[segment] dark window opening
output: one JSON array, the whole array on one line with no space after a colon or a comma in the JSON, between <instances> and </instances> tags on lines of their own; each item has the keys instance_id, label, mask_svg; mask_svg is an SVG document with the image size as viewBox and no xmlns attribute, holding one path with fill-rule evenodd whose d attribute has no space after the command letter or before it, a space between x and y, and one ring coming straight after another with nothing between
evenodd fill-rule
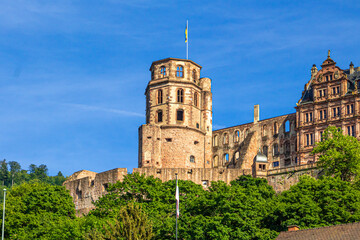
<instances>
[{"instance_id":1,"label":"dark window opening","mask_svg":"<svg viewBox=\"0 0 360 240\"><path fill-rule=\"evenodd\" d=\"M183 110L177 110L177 121L183 121L184 119L184 114Z\"/></svg>"},{"instance_id":2,"label":"dark window opening","mask_svg":"<svg viewBox=\"0 0 360 240\"><path fill-rule=\"evenodd\" d=\"M177 94L177 102L182 102L180 103L184 102L184 93L183 89L178 89Z\"/></svg>"},{"instance_id":3,"label":"dark window opening","mask_svg":"<svg viewBox=\"0 0 360 240\"><path fill-rule=\"evenodd\" d=\"M190 161L191 163L195 163L195 158L192 154L190 157Z\"/></svg>"},{"instance_id":4,"label":"dark window opening","mask_svg":"<svg viewBox=\"0 0 360 240\"><path fill-rule=\"evenodd\" d=\"M172 138L166 138L166 140L165 138L166 142L172 142Z\"/></svg>"},{"instance_id":5,"label":"dark window opening","mask_svg":"<svg viewBox=\"0 0 360 240\"><path fill-rule=\"evenodd\" d=\"M199 128L199 123L196 123L196 128L200 129Z\"/></svg>"},{"instance_id":6,"label":"dark window opening","mask_svg":"<svg viewBox=\"0 0 360 240\"><path fill-rule=\"evenodd\" d=\"M157 118L158 122L162 122L163 120L163 113L161 110L157 112Z\"/></svg>"},{"instance_id":7,"label":"dark window opening","mask_svg":"<svg viewBox=\"0 0 360 240\"><path fill-rule=\"evenodd\" d=\"M273 162L273 167L279 167L279 161L275 161L277 162Z\"/></svg>"},{"instance_id":8,"label":"dark window opening","mask_svg":"<svg viewBox=\"0 0 360 240\"><path fill-rule=\"evenodd\" d=\"M163 91L162 90L158 90L158 104L162 104L163 102Z\"/></svg>"}]
</instances>

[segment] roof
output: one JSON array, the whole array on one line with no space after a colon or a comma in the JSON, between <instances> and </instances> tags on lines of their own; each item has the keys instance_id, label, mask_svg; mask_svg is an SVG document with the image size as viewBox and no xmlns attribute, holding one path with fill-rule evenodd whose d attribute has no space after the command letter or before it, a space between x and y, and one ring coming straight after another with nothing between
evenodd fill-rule
<instances>
[{"instance_id":1,"label":"roof","mask_svg":"<svg viewBox=\"0 0 360 240\"><path fill-rule=\"evenodd\" d=\"M360 239L360 222L356 222L354 223L344 224L325 227L318 228L293 231L281 232L279 236L275 240L351 240Z\"/></svg>"},{"instance_id":2,"label":"roof","mask_svg":"<svg viewBox=\"0 0 360 240\"><path fill-rule=\"evenodd\" d=\"M257 155L255 157L255 162L267 162L268 160L266 156L266 155L263 154L259 151Z\"/></svg>"}]
</instances>

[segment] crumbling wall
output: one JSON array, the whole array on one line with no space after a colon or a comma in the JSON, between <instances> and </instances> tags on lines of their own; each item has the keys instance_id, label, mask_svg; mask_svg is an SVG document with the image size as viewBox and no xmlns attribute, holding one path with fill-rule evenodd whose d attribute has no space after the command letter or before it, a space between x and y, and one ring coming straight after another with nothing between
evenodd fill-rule
<instances>
[{"instance_id":1,"label":"crumbling wall","mask_svg":"<svg viewBox=\"0 0 360 240\"><path fill-rule=\"evenodd\" d=\"M299 182L300 177L304 175L308 175L317 179L318 177L322 175L322 171L320 169L316 168L315 164L306 164L308 165L303 165L291 167L280 169L272 170L268 171L268 175L267 178L269 185L273 187L274 190L278 193L283 192L281 191L289 190L291 186L292 186Z\"/></svg>"},{"instance_id":2,"label":"crumbling wall","mask_svg":"<svg viewBox=\"0 0 360 240\"><path fill-rule=\"evenodd\" d=\"M127 173L127 168L119 168L96 174L98 173L83 170L75 173L66 181L62 184L69 190L74 202L76 211L78 216L80 216L83 214L87 214L94 207L93 202L106 193L106 189L109 183L114 183L122 180Z\"/></svg>"}]
</instances>

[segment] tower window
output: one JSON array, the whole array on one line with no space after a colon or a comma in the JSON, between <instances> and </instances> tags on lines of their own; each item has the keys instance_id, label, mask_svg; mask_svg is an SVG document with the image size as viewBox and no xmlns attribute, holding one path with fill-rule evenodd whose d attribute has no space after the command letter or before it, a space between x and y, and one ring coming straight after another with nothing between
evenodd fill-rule
<instances>
[{"instance_id":1,"label":"tower window","mask_svg":"<svg viewBox=\"0 0 360 240\"><path fill-rule=\"evenodd\" d=\"M196 70L193 70L192 74L193 80L196 84L197 77Z\"/></svg>"},{"instance_id":2,"label":"tower window","mask_svg":"<svg viewBox=\"0 0 360 240\"><path fill-rule=\"evenodd\" d=\"M166 68L167 67L163 66L161 68L161 77L165 77L166 75Z\"/></svg>"},{"instance_id":3,"label":"tower window","mask_svg":"<svg viewBox=\"0 0 360 240\"><path fill-rule=\"evenodd\" d=\"M184 101L184 93L183 89L178 89L177 92L177 102L179 102L183 103Z\"/></svg>"},{"instance_id":4,"label":"tower window","mask_svg":"<svg viewBox=\"0 0 360 240\"><path fill-rule=\"evenodd\" d=\"M196 91L194 94L194 104L197 108L198 106L198 94Z\"/></svg>"},{"instance_id":5,"label":"tower window","mask_svg":"<svg viewBox=\"0 0 360 240\"><path fill-rule=\"evenodd\" d=\"M196 123L196 128L200 129L199 128L199 123Z\"/></svg>"},{"instance_id":6,"label":"tower window","mask_svg":"<svg viewBox=\"0 0 360 240\"><path fill-rule=\"evenodd\" d=\"M157 119L158 121L156 122L162 122L163 120L163 114L162 110L159 110L157 113Z\"/></svg>"},{"instance_id":7,"label":"tower window","mask_svg":"<svg viewBox=\"0 0 360 240\"><path fill-rule=\"evenodd\" d=\"M183 121L184 119L184 111L182 110L177 110L177 121Z\"/></svg>"},{"instance_id":8,"label":"tower window","mask_svg":"<svg viewBox=\"0 0 360 240\"><path fill-rule=\"evenodd\" d=\"M158 90L158 104L162 104L163 102L163 91L162 90Z\"/></svg>"},{"instance_id":9,"label":"tower window","mask_svg":"<svg viewBox=\"0 0 360 240\"><path fill-rule=\"evenodd\" d=\"M195 163L195 158L192 154L190 157L190 161L191 163Z\"/></svg>"},{"instance_id":10,"label":"tower window","mask_svg":"<svg viewBox=\"0 0 360 240\"><path fill-rule=\"evenodd\" d=\"M183 67L181 66L177 66L176 77L183 77L184 76L183 73Z\"/></svg>"}]
</instances>

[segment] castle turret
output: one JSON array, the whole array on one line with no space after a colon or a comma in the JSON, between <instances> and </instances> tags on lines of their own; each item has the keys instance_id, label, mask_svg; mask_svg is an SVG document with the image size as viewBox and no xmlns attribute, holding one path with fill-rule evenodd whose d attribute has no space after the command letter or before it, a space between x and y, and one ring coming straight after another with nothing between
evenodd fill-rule
<instances>
[{"instance_id":1,"label":"castle turret","mask_svg":"<svg viewBox=\"0 0 360 240\"><path fill-rule=\"evenodd\" d=\"M139 167L172 168L204 168L211 167L212 150L211 146L212 132L212 105L211 82L210 78L200 78L200 74L201 66L190 60L169 58L153 62L150 68L151 74L151 78L145 91L146 99L146 124L139 127Z\"/></svg>"}]
</instances>

